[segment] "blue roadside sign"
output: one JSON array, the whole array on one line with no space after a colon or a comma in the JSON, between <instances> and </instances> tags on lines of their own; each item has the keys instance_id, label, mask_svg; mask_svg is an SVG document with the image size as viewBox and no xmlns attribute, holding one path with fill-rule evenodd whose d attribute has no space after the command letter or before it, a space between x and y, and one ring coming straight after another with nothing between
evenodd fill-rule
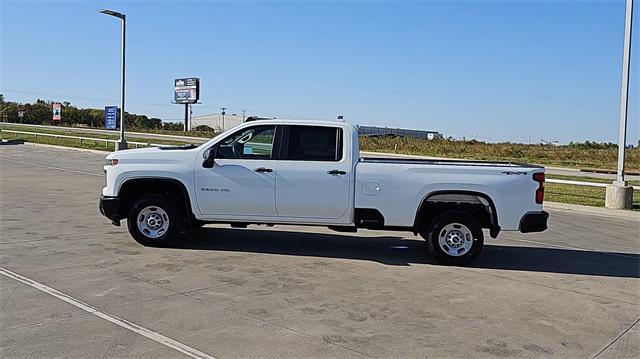
<instances>
[{"instance_id":1,"label":"blue roadside sign","mask_svg":"<svg viewBox=\"0 0 640 359\"><path fill-rule=\"evenodd\" d=\"M117 115L117 106L106 106L105 109L105 129L111 129L115 130L116 129Z\"/></svg>"}]
</instances>

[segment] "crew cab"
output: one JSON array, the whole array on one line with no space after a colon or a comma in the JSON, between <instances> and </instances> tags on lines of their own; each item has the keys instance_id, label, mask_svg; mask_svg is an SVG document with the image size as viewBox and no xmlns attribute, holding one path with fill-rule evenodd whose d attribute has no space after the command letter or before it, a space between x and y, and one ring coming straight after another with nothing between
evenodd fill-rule
<instances>
[{"instance_id":1,"label":"crew cab","mask_svg":"<svg viewBox=\"0 0 640 359\"><path fill-rule=\"evenodd\" d=\"M253 224L286 224L324 226L337 231L350 232L365 229L406 231L423 237L431 254L443 264L466 265L478 256L484 244L484 228L493 239L502 231L539 232L547 228L548 215L543 209L544 185L544 167L506 162L360 157L358 127L342 122L275 120L260 120L244 123L219 135L200 146L158 147L118 151L108 155L104 169L106 178L99 205L101 213L117 225L125 218L132 238L144 245L161 246L184 237L184 232L209 223L228 224L238 229Z\"/></svg>"}]
</instances>

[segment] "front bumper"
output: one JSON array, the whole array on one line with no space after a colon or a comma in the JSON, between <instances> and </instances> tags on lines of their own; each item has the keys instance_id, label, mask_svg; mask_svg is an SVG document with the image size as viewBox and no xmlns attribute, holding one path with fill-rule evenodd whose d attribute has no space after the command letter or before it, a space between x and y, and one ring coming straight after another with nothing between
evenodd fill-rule
<instances>
[{"instance_id":1,"label":"front bumper","mask_svg":"<svg viewBox=\"0 0 640 359\"><path fill-rule=\"evenodd\" d=\"M520 221L519 231L523 233L538 232L546 231L547 227L547 222L549 215L546 211L541 211L539 212L529 212L524 215Z\"/></svg>"},{"instance_id":2,"label":"front bumper","mask_svg":"<svg viewBox=\"0 0 640 359\"><path fill-rule=\"evenodd\" d=\"M101 195L99 203L99 209L102 215L103 215L111 220L113 224L118 225L120 224L120 219L121 219L119 211L120 203L120 199L117 197L110 197Z\"/></svg>"}]
</instances>

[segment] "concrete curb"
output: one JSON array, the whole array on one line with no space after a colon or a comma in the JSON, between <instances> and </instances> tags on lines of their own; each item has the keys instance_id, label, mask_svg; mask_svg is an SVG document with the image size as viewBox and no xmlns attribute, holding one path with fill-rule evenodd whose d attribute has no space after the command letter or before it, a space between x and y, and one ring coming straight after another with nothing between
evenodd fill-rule
<instances>
[{"instance_id":1,"label":"concrete curb","mask_svg":"<svg viewBox=\"0 0 640 359\"><path fill-rule=\"evenodd\" d=\"M562 203L545 201L544 204L545 209L572 211L610 217L636 219L640 220L640 212L628 210L620 210L612 209L601 207L597 207L573 204Z\"/></svg>"},{"instance_id":2,"label":"concrete curb","mask_svg":"<svg viewBox=\"0 0 640 359\"><path fill-rule=\"evenodd\" d=\"M48 144L44 144L29 142L25 141L23 144L25 145L36 146L52 148L70 150L74 150L82 152L86 152L100 154L105 154L105 155L112 152L113 151L107 151L88 149L79 148L67 146L52 145Z\"/></svg>"}]
</instances>

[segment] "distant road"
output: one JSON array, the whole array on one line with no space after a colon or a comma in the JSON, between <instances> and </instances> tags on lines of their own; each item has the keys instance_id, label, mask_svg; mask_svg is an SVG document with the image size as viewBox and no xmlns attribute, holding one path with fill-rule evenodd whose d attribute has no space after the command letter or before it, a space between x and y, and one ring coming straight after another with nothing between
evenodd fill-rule
<instances>
[{"instance_id":1,"label":"distant road","mask_svg":"<svg viewBox=\"0 0 640 359\"><path fill-rule=\"evenodd\" d=\"M187 142L191 142L197 144L203 143L209 140L211 138L206 138L185 136L138 132L125 131L126 135L133 136L141 138L158 139L174 140ZM115 130L105 130L92 128L72 127L51 126L27 124L9 123L4 123L13 126L21 126L31 128L78 131L89 133L112 135L118 136L119 132Z\"/></svg>"},{"instance_id":2,"label":"distant road","mask_svg":"<svg viewBox=\"0 0 640 359\"><path fill-rule=\"evenodd\" d=\"M610 174L587 172L582 172L578 169L549 166L545 166L547 174L597 178L610 179L615 179L617 175ZM163 139L181 141L197 144L205 143L210 138L205 138L186 136L161 134L138 132L131 132L127 131L126 134L134 137L153 139ZM104 130L92 128L63 127L55 126L8 123L6 124L20 126L35 128L62 130L66 129L76 131L99 134L117 135L119 132L112 130ZM388 157L392 158L396 157L413 158L446 159L445 158L411 155L394 154L373 152L360 152L363 154L382 157ZM632 180L640 180L640 175L627 175L625 179Z\"/></svg>"},{"instance_id":3,"label":"distant road","mask_svg":"<svg viewBox=\"0 0 640 359\"><path fill-rule=\"evenodd\" d=\"M607 179L617 179L615 174L602 173L588 172L583 172L578 169L545 166L546 173L558 175L563 175L583 177L587 177ZM628 174L624 176L626 180L640 180L640 175L632 175Z\"/></svg>"}]
</instances>

